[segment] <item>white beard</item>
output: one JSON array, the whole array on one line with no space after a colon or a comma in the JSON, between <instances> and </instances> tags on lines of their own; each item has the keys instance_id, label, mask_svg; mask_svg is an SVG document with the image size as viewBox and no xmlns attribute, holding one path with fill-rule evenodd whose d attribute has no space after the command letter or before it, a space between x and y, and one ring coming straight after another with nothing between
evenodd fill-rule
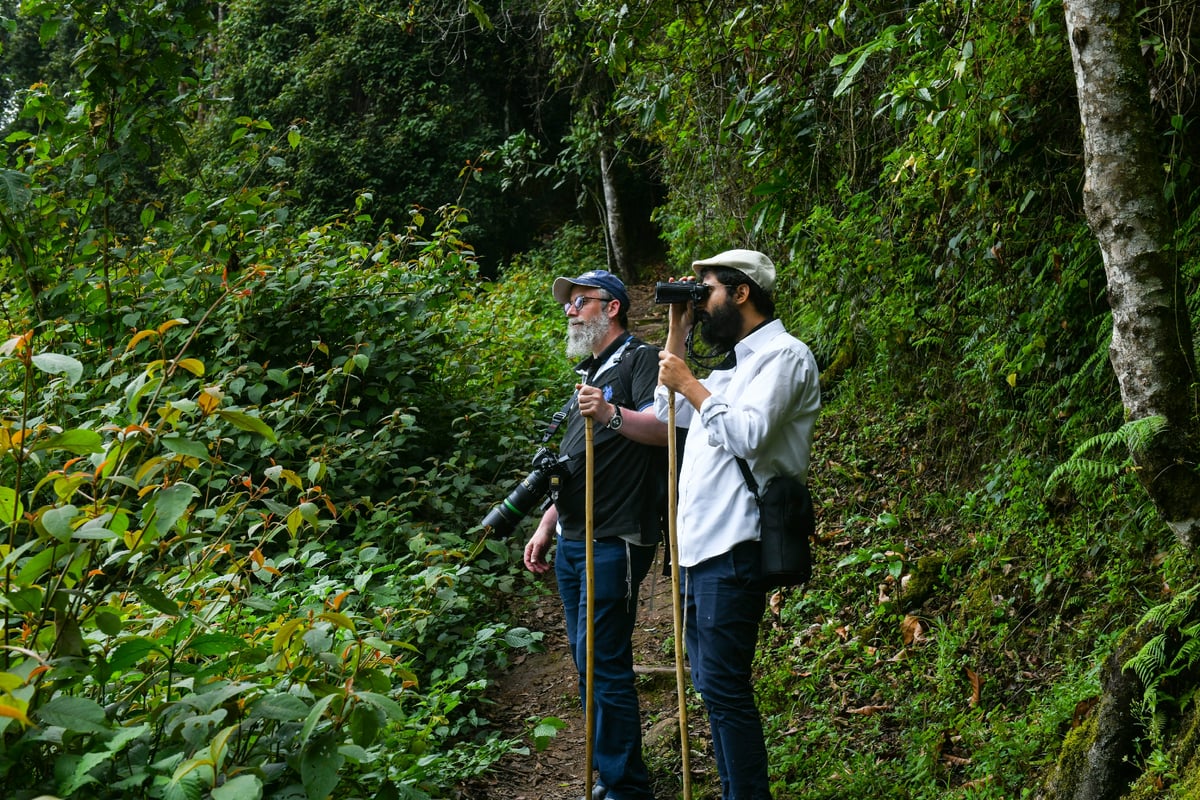
<instances>
[{"instance_id":1,"label":"white beard","mask_svg":"<svg viewBox=\"0 0 1200 800\"><path fill-rule=\"evenodd\" d=\"M611 318L604 316L578 324L568 324L566 353L569 358L581 358L592 354L596 344L603 340L610 330Z\"/></svg>"}]
</instances>

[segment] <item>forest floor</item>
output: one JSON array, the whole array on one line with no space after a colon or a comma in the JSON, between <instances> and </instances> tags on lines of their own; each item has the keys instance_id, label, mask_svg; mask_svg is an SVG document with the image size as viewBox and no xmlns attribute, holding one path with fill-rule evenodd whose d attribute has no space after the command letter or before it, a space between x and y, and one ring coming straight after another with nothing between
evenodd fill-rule
<instances>
[{"instance_id":1,"label":"forest floor","mask_svg":"<svg viewBox=\"0 0 1200 800\"><path fill-rule=\"evenodd\" d=\"M496 677L486 696L489 704L480 711L505 737L529 743L529 755L509 753L484 776L464 787L460 800L577 800L584 795L585 769L584 722L578 694L578 677L569 653L561 605L551 571L537 581L544 590L535 597L518 598L517 624L543 633L544 651L517 656L507 671ZM664 549L660 547L658 559L641 586L633 646L643 724L643 744L656 794L661 798L676 797L680 786L678 694L675 669L672 581L660 562ZM653 286L631 286L630 330L646 342L661 346L665 338L665 309L653 305ZM688 695L689 767L693 775L705 773L707 722L693 693ZM532 732L539 721L552 716L566 724L541 752L534 747ZM529 536L528 521L514 536ZM693 785L693 798L703 800L704 796ZM685 685L690 686L690 676L685 676Z\"/></svg>"}]
</instances>

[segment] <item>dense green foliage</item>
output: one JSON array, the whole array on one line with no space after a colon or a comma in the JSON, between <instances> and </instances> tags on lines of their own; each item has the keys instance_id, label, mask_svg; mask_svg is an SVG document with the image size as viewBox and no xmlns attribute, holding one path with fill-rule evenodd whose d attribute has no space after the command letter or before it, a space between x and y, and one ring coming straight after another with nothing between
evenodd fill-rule
<instances>
[{"instance_id":1,"label":"dense green foliage","mask_svg":"<svg viewBox=\"0 0 1200 800\"><path fill-rule=\"evenodd\" d=\"M653 216L673 267L730 246L755 246L778 259L780 315L820 356L826 397L812 473L822 529L814 585L775 599L760 651L760 691L778 797L1007 798L1032 795L1100 690L1100 666L1128 630L1147 642L1128 663L1143 681L1137 796L1187 796L1199 782L1192 722L1198 641L1195 560L1174 546L1134 478L1127 450L1153 422L1125 423L1106 352L1110 329L1101 259L1080 209L1081 146L1063 14L1058 3L778 4L493 4L385 6L323 1L207 3L4 2L3 95L14 100L0 173L0 517L4 648L0 652L0 782L10 797L441 797L535 735L512 740L489 726L484 696L490 673L539 638L505 619L506 600L528 588L516 564L517 541L486 540L475 523L527 468L541 421L559 406L566 369L549 281L606 262L595 230L561 221L595 219L598 150L620 154L634 210L667 189ZM1200 314L1194 25L1168 4L1141 15L1183 283L1194 318Z\"/></svg>"},{"instance_id":2,"label":"dense green foliage","mask_svg":"<svg viewBox=\"0 0 1200 800\"><path fill-rule=\"evenodd\" d=\"M412 204L434 206L458 196L460 168L482 165L490 168L464 193L473 215L463 230L494 272L497 260L531 244L536 226L513 224L519 217L557 218L534 194L501 196L493 155L511 134L535 127L535 117L553 130L563 108L536 102L542 85L532 62L537 54L519 39L501 41L471 18L438 20L417 16L416 8L354 2L266 2L242 0L228 5L214 65L228 99L207 123L214 136L193 155L201 159L222 142L232 121L243 115L271 122L276 127L296 126L304 138L279 174L300 194L306 218L318 219L350 207L357 192L370 192L377 198L372 213L379 218L403 219Z\"/></svg>"},{"instance_id":3,"label":"dense green foliage","mask_svg":"<svg viewBox=\"0 0 1200 800\"><path fill-rule=\"evenodd\" d=\"M145 58L150 40L201 46L204 27L177 7L43 7L45 37L74 24L79 86L70 95L44 83L29 90L8 141L3 214L5 340L0 465L5 647L0 654L0 778L8 796L169 797L357 796L427 797L478 771L515 745L486 728L476 700L510 649L534 646L538 636L475 610L512 586L510 547L470 533L492 496L479 474L507 481L528 441L511 421L539 412L548 379L520 365L522 331L474 314L480 278L473 252L461 236L468 214L453 205L381 226L357 211L316 226L295 225L292 193L258 181L303 144L297 129L278 137L268 121L239 118L199 171L185 172L187 161L146 149L169 129L183 146L192 99L212 86L192 80L185 61ZM152 198L142 192L155 171L161 183ZM480 369L512 360L512 369Z\"/></svg>"}]
</instances>

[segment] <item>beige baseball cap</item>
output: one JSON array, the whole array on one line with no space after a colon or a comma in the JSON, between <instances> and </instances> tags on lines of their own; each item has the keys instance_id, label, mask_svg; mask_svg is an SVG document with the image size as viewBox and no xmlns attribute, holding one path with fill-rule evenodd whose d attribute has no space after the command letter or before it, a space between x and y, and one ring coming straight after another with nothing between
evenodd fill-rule
<instances>
[{"instance_id":1,"label":"beige baseball cap","mask_svg":"<svg viewBox=\"0 0 1200 800\"><path fill-rule=\"evenodd\" d=\"M761 252L744 249L734 249L720 253L713 257L692 262L692 267L698 276L704 268L719 267L726 267L740 271L767 293L771 292L775 286L776 272L773 261Z\"/></svg>"}]
</instances>

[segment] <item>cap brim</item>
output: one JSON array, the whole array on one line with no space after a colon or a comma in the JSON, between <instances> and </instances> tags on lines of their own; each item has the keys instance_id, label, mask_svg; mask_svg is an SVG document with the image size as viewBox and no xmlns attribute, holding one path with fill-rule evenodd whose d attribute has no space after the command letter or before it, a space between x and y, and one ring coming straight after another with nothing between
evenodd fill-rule
<instances>
[{"instance_id":1,"label":"cap brim","mask_svg":"<svg viewBox=\"0 0 1200 800\"><path fill-rule=\"evenodd\" d=\"M556 301L560 303L565 303L570 301L573 287L581 285L566 277L557 277L553 283L552 288L552 293Z\"/></svg>"}]
</instances>

